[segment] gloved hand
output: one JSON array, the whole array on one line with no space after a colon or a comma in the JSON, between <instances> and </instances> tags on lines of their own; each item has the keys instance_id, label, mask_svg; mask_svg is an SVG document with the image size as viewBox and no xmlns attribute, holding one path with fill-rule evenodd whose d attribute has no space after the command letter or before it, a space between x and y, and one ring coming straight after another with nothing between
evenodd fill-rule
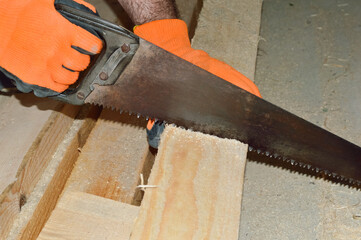
<instances>
[{"instance_id":1,"label":"gloved hand","mask_svg":"<svg viewBox=\"0 0 361 240\"><path fill-rule=\"evenodd\" d=\"M134 32L136 34L142 38L176 55L181 58L192 63L197 66L204 69L213 74L257 96L261 97L260 93L257 87L253 82L233 68L225 63L211 57L205 52L201 50L192 49L189 38L187 26L184 21L177 19L165 19L154 21L135 27Z\"/></svg>"},{"instance_id":2,"label":"gloved hand","mask_svg":"<svg viewBox=\"0 0 361 240\"><path fill-rule=\"evenodd\" d=\"M56 92L61 92L65 90L78 79L79 71L86 69L90 62L90 55L99 53L102 47L102 41L91 33L82 28L71 23L55 10L54 0L0 0L0 68L8 77L20 80L26 86L45 88L50 89ZM96 12L95 8L82 0L55 0L58 2L87 11ZM25 87L25 91L30 91ZM82 53L78 51L80 48Z\"/></svg>"},{"instance_id":3,"label":"gloved hand","mask_svg":"<svg viewBox=\"0 0 361 240\"><path fill-rule=\"evenodd\" d=\"M253 82L230 66L225 63L211 57L205 52L200 50L196 50L192 48L189 40L187 27L184 21L177 19L163 19L149 22L135 27L134 32L136 34L142 38L190 62L199 67L204 69L213 74L257 96L261 97L259 90ZM164 129L164 125L161 121L155 120L149 120L147 127L148 144L154 148L158 148L160 137Z\"/></svg>"}]
</instances>

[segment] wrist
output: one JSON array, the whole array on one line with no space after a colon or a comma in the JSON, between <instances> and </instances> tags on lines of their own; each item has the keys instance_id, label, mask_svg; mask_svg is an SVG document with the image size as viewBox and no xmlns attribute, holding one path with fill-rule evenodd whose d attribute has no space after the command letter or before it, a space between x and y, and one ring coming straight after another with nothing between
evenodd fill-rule
<instances>
[{"instance_id":1,"label":"wrist","mask_svg":"<svg viewBox=\"0 0 361 240\"><path fill-rule=\"evenodd\" d=\"M141 25L152 21L164 19L177 19L177 13L175 5L173 0L150 0L146 1L142 0L118 0L129 16L132 20L135 25Z\"/></svg>"}]
</instances>

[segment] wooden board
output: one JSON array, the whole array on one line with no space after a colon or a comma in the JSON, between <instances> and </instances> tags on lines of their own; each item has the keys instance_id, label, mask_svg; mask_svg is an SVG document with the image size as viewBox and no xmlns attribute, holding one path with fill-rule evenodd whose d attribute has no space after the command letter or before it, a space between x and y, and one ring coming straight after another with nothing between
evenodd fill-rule
<instances>
[{"instance_id":1,"label":"wooden board","mask_svg":"<svg viewBox=\"0 0 361 240\"><path fill-rule=\"evenodd\" d=\"M35 137L31 140L32 144L27 151L26 155L24 157L21 148L19 151L19 157L22 157L22 166L17 170L16 181L13 185L9 187L9 191L5 192L3 195L0 207L0 238L7 236L10 227L14 221L19 215L22 207L38 182L45 169L49 163L49 159L54 152L56 148L55 144L61 142L64 136L68 130L72 122L72 116L76 115L79 109L73 107L65 106L60 113L56 111L53 112L47 121L43 126L37 137ZM16 137L18 139L21 133L14 132L9 134L9 138ZM42 114L35 114L33 121L42 116ZM55 143L52 147L47 146L49 141ZM20 124L20 130L24 124ZM29 100L28 96L24 96ZM35 127L31 125L28 127ZM43 122L41 119L39 122Z\"/></svg>"},{"instance_id":2,"label":"wooden board","mask_svg":"<svg viewBox=\"0 0 361 240\"><path fill-rule=\"evenodd\" d=\"M225 62L230 65L250 79L254 81L258 45L261 14L262 0L220 0L216 1L212 0L204 0L202 10L200 14L196 31L192 43L192 47L201 49L206 51L213 57Z\"/></svg>"},{"instance_id":3,"label":"wooden board","mask_svg":"<svg viewBox=\"0 0 361 240\"><path fill-rule=\"evenodd\" d=\"M191 239L195 240L202 239L213 240L217 239L238 240L238 234L244 171L243 166L246 160L247 146L235 140L227 140L168 126L163 134L157 157L148 183L159 187L147 189L142 203L140 213L132 232L132 240L163 240Z\"/></svg>"},{"instance_id":4,"label":"wooden board","mask_svg":"<svg viewBox=\"0 0 361 240\"><path fill-rule=\"evenodd\" d=\"M45 101L30 94L19 94L11 96L4 96L0 95L0 150L1 154L0 163L0 194L12 183L16 181L16 175L25 155L32 145L34 140L40 132L50 116L54 109L61 109L61 103L53 101L49 99Z\"/></svg>"},{"instance_id":5,"label":"wooden board","mask_svg":"<svg viewBox=\"0 0 361 240\"><path fill-rule=\"evenodd\" d=\"M109 110L103 110L101 115L81 152L80 156L70 177L65 188L66 191L80 191L111 199L128 203L133 203L139 180L140 173L142 173L145 162L152 161L154 157L149 151L146 135L145 126L147 122L143 119L137 119L136 117Z\"/></svg>"},{"instance_id":6,"label":"wooden board","mask_svg":"<svg viewBox=\"0 0 361 240\"><path fill-rule=\"evenodd\" d=\"M263 0L220 0L216 1L212 0L204 0L195 35L192 41L192 47L202 49L206 51L213 57L225 62L230 65L250 79L254 81L258 46L259 39L261 39L259 35L261 23L261 13ZM247 223L240 217L242 225L246 226L240 235L240 239L248 239L247 234ZM246 171L246 162L244 162L243 171ZM256 221L255 225L259 224Z\"/></svg>"},{"instance_id":7,"label":"wooden board","mask_svg":"<svg viewBox=\"0 0 361 240\"><path fill-rule=\"evenodd\" d=\"M37 239L40 240L54 240L58 239L75 240L128 240L130 236L131 230L139 211L138 207L89 194L81 192L66 192L61 198L48 221Z\"/></svg>"},{"instance_id":8,"label":"wooden board","mask_svg":"<svg viewBox=\"0 0 361 240\"><path fill-rule=\"evenodd\" d=\"M0 206L0 239L33 239L37 236L50 214L50 211L54 208L59 195L73 167L73 165L78 156L78 148L82 146L94 124L94 117L96 117L98 110L94 109L84 108L79 112L79 107L65 105L61 112L54 112L49 120L35 141L24 159L24 165L19 171L18 179L11 188L4 198ZM77 119L74 120L75 115Z\"/></svg>"},{"instance_id":9,"label":"wooden board","mask_svg":"<svg viewBox=\"0 0 361 240\"><path fill-rule=\"evenodd\" d=\"M56 191L52 188L48 188L48 190L43 196L53 197L37 204L36 209L39 209L37 216L32 218L28 221L26 229L20 233L20 239L36 239L45 223L38 220L45 215L49 216L56 203L57 199L61 192L66 195L70 192L80 192L100 196L106 198L129 203L134 203L139 181L139 176L148 161L152 162L153 155L151 155L149 151L144 127L146 123L144 119L139 119L135 116L131 116L108 110L103 110L90 135L86 137L86 143L81 145L73 144L80 155L74 154L66 158L75 158L72 162L73 165L76 161L75 167L67 165L63 167L51 168L51 170L55 176L59 176L66 186L59 186ZM53 231L60 233L65 230L61 227ZM44 206L49 201L52 207ZM67 212L69 217L75 214ZM78 219L74 217L74 222ZM42 212L41 209L47 209ZM60 221L65 218L59 218ZM63 174L66 170L67 174ZM28 232L32 232L31 236Z\"/></svg>"},{"instance_id":10,"label":"wooden board","mask_svg":"<svg viewBox=\"0 0 361 240\"><path fill-rule=\"evenodd\" d=\"M176 0L175 2L177 7L179 11L179 16L187 25L190 38L191 38L195 35L194 34L197 24L199 14L202 8L202 4L203 0Z\"/></svg>"}]
</instances>

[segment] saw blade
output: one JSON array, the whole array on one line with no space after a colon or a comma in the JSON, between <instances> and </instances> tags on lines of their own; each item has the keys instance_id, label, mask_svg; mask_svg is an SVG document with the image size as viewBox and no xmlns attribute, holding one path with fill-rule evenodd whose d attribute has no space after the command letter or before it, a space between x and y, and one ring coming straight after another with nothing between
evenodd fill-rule
<instances>
[{"instance_id":1,"label":"saw blade","mask_svg":"<svg viewBox=\"0 0 361 240\"><path fill-rule=\"evenodd\" d=\"M235 139L250 144L250 150L267 155L291 164L297 164L309 170L322 171L327 175L338 177L356 184L361 184L361 148L264 100L243 90L212 74L154 45L140 38L139 48L131 61L114 85L106 86L95 85L92 93L86 98L85 102L128 111L155 118L189 129L224 138Z\"/></svg>"}]
</instances>

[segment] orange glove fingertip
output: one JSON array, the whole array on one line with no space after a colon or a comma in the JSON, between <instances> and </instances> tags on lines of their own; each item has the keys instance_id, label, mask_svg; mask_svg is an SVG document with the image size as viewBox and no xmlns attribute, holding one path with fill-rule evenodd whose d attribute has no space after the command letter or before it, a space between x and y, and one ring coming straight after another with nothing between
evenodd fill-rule
<instances>
[{"instance_id":1,"label":"orange glove fingertip","mask_svg":"<svg viewBox=\"0 0 361 240\"><path fill-rule=\"evenodd\" d=\"M75 26L74 30L73 28L74 33L74 37L72 45L80 48L88 52L93 54L97 54L101 52L103 45L103 44L102 40L97 37L84 29L78 26Z\"/></svg>"}]
</instances>

